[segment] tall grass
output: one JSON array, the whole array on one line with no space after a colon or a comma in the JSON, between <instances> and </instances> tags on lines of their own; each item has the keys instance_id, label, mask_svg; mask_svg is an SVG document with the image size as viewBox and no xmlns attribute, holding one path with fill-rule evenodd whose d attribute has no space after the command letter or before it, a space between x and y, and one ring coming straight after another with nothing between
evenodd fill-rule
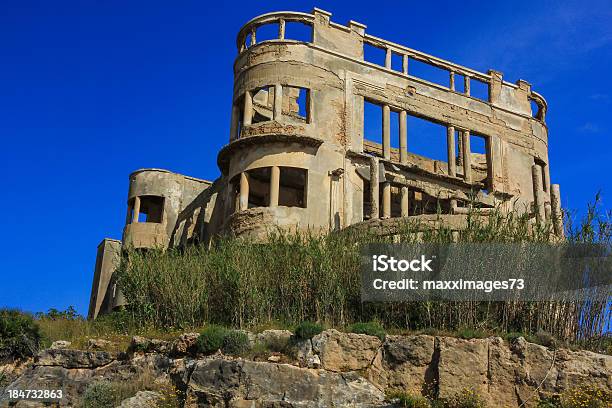
<instances>
[{"instance_id":1,"label":"tall grass","mask_svg":"<svg viewBox=\"0 0 612 408\"><path fill-rule=\"evenodd\" d=\"M443 227L427 231L415 222L406 221L392 237L348 230L323 236L309 233L274 232L264 243L243 239L220 239L210 248L191 246L180 249L140 251L128 250L118 272L121 287L129 303L128 314L140 324L161 327L197 327L209 322L242 328L277 323L293 325L306 320L316 321L329 326L346 326L355 322L378 321L390 328L416 330L432 329L450 331L465 328L503 332L535 333L545 331L561 340L574 341L604 336L610 317L607 304L600 302L438 302L366 303L360 302L360 247L367 242L416 241L445 243L453 240L453 232ZM551 234L551 225L534 226L526 215L496 212L486 218L469 215L467 228L459 233L459 242L549 242L559 240ZM597 206L592 206L578 229L568 222L567 240L574 242L610 242L611 231L609 219L596 215Z\"/></svg>"}]
</instances>

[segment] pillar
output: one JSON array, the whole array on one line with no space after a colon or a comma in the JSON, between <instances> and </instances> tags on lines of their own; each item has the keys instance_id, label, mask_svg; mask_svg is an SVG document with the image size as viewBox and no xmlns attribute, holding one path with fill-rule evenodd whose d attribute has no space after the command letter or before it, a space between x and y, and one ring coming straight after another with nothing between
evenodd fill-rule
<instances>
[{"instance_id":1,"label":"pillar","mask_svg":"<svg viewBox=\"0 0 612 408\"><path fill-rule=\"evenodd\" d=\"M252 95L251 91L246 91L245 93L244 100L243 121L243 125L251 125L252 121L253 113L253 102Z\"/></svg>"},{"instance_id":2,"label":"pillar","mask_svg":"<svg viewBox=\"0 0 612 408\"><path fill-rule=\"evenodd\" d=\"M560 189L559 184L551 184L550 196L551 198L551 214L554 231L556 235L560 237L564 237L563 216L561 208Z\"/></svg>"},{"instance_id":3,"label":"pillar","mask_svg":"<svg viewBox=\"0 0 612 408\"><path fill-rule=\"evenodd\" d=\"M408 55L403 55L403 73L406 75L408 75Z\"/></svg>"},{"instance_id":4,"label":"pillar","mask_svg":"<svg viewBox=\"0 0 612 408\"><path fill-rule=\"evenodd\" d=\"M385 66L387 69L391 69L392 53L391 49L387 47L386 51Z\"/></svg>"},{"instance_id":5,"label":"pillar","mask_svg":"<svg viewBox=\"0 0 612 408\"><path fill-rule=\"evenodd\" d=\"M375 219L379 218L379 159L376 157L370 157L370 195L371 211L370 218Z\"/></svg>"},{"instance_id":6,"label":"pillar","mask_svg":"<svg viewBox=\"0 0 612 408\"><path fill-rule=\"evenodd\" d=\"M470 78L468 75L464 75L464 93L466 96L470 96Z\"/></svg>"},{"instance_id":7,"label":"pillar","mask_svg":"<svg viewBox=\"0 0 612 408\"><path fill-rule=\"evenodd\" d=\"M138 223L139 216L140 210L140 197L136 196L134 199L134 207L133 214L132 223Z\"/></svg>"},{"instance_id":8,"label":"pillar","mask_svg":"<svg viewBox=\"0 0 612 408\"><path fill-rule=\"evenodd\" d=\"M285 21L284 19L280 19L279 22L279 38L280 40L284 40L285 38Z\"/></svg>"},{"instance_id":9,"label":"pillar","mask_svg":"<svg viewBox=\"0 0 612 408\"><path fill-rule=\"evenodd\" d=\"M276 121L280 121L282 113L282 102L283 104L282 97L282 87L279 83L274 86L274 100L273 115L273 119Z\"/></svg>"},{"instance_id":10,"label":"pillar","mask_svg":"<svg viewBox=\"0 0 612 408\"><path fill-rule=\"evenodd\" d=\"M270 189L270 193L269 191L270 201L269 206L274 207L278 206L279 200L280 178L280 167L276 166L271 166Z\"/></svg>"},{"instance_id":11,"label":"pillar","mask_svg":"<svg viewBox=\"0 0 612 408\"><path fill-rule=\"evenodd\" d=\"M409 190L407 186L402 186L401 189L401 216L404 217L408 217L409 215Z\"/></svg>"},{"instance_id":12,"label":"pillar","mask_svg":"<svg viewBox=\"0 0 612 408\"><path fill-rule=\"evenodd\" d=\"M387 181L383 183L383 193L382 218L391 218L391 183Z\"/></svg>"},{"instance_id":13,"label":"pillar","mask_svg":"<svg viewBox=\"0 0 612 408\"><path fill-rule=\"evenodd\" d=\"M390 107L386 103L383 107L383 156L386 160L391 158L390 133Z\"/></svg>"},{"instance_id":14,"label":"pillar","mask_svg":"<svg viewBox=\"0 0 612 408\"><path fill-rule=\"evenodd\" d=\"M461 143L462 141L462 150L463 162L464 178L466 182L470 183L472 182L471 169L471 158L470 137L470 133L468 129L463 132Z\"/></svg>"},{"instance_id":15,"label":"pillar","mask_svg":"<svg viewBox=\"0 0 612 408\"><path fill-rule=\"evenodd\" d=\"M450 90L455 91L455 73L452 71L450 71L449 74L449 86Z\"/></svg>"},{"instance_id":16,"label":"pillar","mask_svg":"<svg viewBox=\"0 0 612 408\"><path fill-rule=\"evenodd\" d=\"M246 172L242 172L240 176L240 183L239 202L240 206L239 210L242 211L248 209L249 191L249 184L248 175Z\"/></svg>"},{"instance_id":17,"label":"pillar","mask_svg":"<svg viewBox=\"0 0 612 408\"><path fill-rule=\"evenodd\" d=\"M252 46L256 44L256 28L254 25L251 30L250 46Z\"/></svg>"},{"instance_id":18,"label":"pillar","mask_svg":"<svg viewBox=\"0 0 612 408\"><path fill-rule=\"evenodd\" d=\"M533 193L534 197L534 210L536 217L537 222L541 224L545 222L545 216L544 199L542 187L542 169L540 165L534 164L532 167Z\"/></svg>"},{"instance_id":19,"label":"pillar","mask_svg":"<svg viewBox=\"0 0 612 408\"><path fill-rule=\"evenodd\" d=\"M456 213L457 205L457 199L453 199L455 198L451 199L450 200L450 214L454 214Z\"/></svg>"},{"instance_id":20,"label":"pillar","mask_svg":"<svg viewBox=\"0 0 612 408\"><path fill-rule=\"evenodd\" d=\"M455 144L455 130L454 126L447 126L447 152L448 172L449 176L455 177L456 175Z\"/></svg>"},{"instance_id":21,"label":"pillar","mask_svg":"<svg viewBox=\"0 0 612 408\"><path fill-rule=\"evenodd\" d=\"M407 149L407 113L405 110L401 110L399 116L399 121L400 143L400 162L403 164L407 163L408 154Z\"/></svg>"},{"instance_id":22,"label":"pillar","mask_svg":"<svg viewBox=\"0 0 612 408\"><path fill-rule=\"evenodd\" d=\"M239 117L239 108L236 104L232 104L231 124L230 125L230 141L238 139L239 137L238 131L239 131L238 127Z\"/></svg>"}]
</instances>

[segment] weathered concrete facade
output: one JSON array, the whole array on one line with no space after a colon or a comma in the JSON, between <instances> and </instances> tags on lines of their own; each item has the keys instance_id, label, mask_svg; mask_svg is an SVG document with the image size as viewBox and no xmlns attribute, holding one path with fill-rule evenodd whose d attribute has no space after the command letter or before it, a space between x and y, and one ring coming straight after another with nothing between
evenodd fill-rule
<instances>
[{"instance_id":1,"label":"weathered concrete facade","mask_svg":"<svg viewBox=\"0 0 612 408\"><path fill-rule=\"evenodd\" d=\"M193 241L205 242L218 233L261 235L269 227L280 227L329 231L364 222L380 225L380 220L404 217L432 218L455 223L473 207L484 213L496 207L530 213L535 222L552 221L557 234L562 234L559 187L550 182L545 100L523 79L514 84L504 81L500 71L482 73L367 34L365 25L350 20L346 27L330 21L331 14L317 8L311 13L285 12L271 13L256 17L243 26L237 37L238 55L234 64L234 79L229 142L217 155L222 177L212 183L160 170L141 170L131 174L127 218L122 244L141 248L177 246ZM409 117L419 118L444 127L443 139L430 142L446 144L446 158L435 160L412 152ZM413 75L411 66L422 63L444 73L449 80L442 85ZM367 103L381 108L381 131L374 135L367 131L365 109ZM384 57L380 64L369 60L365 48L379 49ZM276 38L257 37L262 27L273 25ZM110 282L111 270L97 273L99 283ZM483 142L484 151L476 152L471 148L474 137ZM471 91L474 86L486 87L486 95L477 97ZM101 310L95 301L89 311L92 318ZM292 36L296 27L304 34L298 39ZM94 285L94 292L103 297L105 291ZM147 215L146 222L138 222L143 210Z\"/></svg>"}]
</instances>

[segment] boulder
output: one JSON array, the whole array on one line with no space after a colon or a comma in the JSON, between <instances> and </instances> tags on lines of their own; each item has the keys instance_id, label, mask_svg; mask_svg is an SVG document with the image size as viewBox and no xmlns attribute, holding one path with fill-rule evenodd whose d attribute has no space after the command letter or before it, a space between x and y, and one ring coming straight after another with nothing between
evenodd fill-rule
<instances>
[{"instance_id":1,"label":"boulder","mask_svg":"<svg viewBox=\"0 0 612 408\"><path fill-rule=\"evenodd\" d=\"M51 344L50 349L66 349L70 347L72 343L69 341L62 340L58 340L56 341L55 341Z\"/></svg>"},{"instance_id":2,"label":"boulder","mask_svg":"<svg viewBox=\"0 0 612 408\"><path fill-rule=\"evenodd\" d=\"M445 337L438 337L436 340L436 351L439 355L437 364L439 396L444 398L449 397L464 389L471 389L481 396L487 394L488 374L488 339L474 339L466 340L457 338Z\"/></svg>"},{"instance_id":3,"label":"boulder","mask_svg":"<svg viewBox=\"0 0 612 408\"><path fill-rule=\"evenodd\" d=\"M382 343L377 337L362 334L348 333L342 333L336 330L332 329L323 332L313 337L312 342L313 352L319 356L322 368L331 371L338 372L358 370L362 370L368 368L374 359Z\"/></svg>"},{"instance_id":4,"label":"boulder","mask_svg":"<svg viewBox=\"0 0 612 408\"><path fill-rule=\"evenodd\" d=\"M169 353L172 349L173 344L170 342L157 339L151 339L140 336L133 336L129 347L127 352L136 353L140 352L149 353Z\"/></svg>"},{"instance_id":5,"label":"boulder","mask_svg":"<svg viewBox=\"0 0 612 408\"><path fill-rule=\"evenodd\" d=\"M187 354L191 354L195 353L195 348L196 342L199 336L199 333L195 333L185 333L179 336L179 338L172 343L171 349L171 353L175 356L183 356Z\"/></svg>"},{"instance_id":6,"label":"boulder","mask_svg":"<svg viewBox=\"0 0 612 408\"><path fill-rule=\"evenodd\" d=\"M321 363L320 359L318 355L314 354L313 349L312 342L309 338L298 342L295 346L297 359L299 365L303 367L314 368L319 368Z\"/></svg>"},{"instance_id":7,"label":"boulder","mask_svg":"<svg viewBox=\"0 0 612 408\"><path fill-rule=\"evenodd\" d=\"M299 406L308 407L331 406L361 407L383 404L384 394L356 373L352 372L340 374L321 370L301 368L284 364L275 364L242 360L209 359L198 361L192 372L188 386L186 407L209 406L225 406L225 401L230 401L229 406L254 406L256 401L258 406Z\"/></svg>"},{"instance_id":8,"label":"boulder","mask_svg":"<svg viewBox=\"0 0 612 408\"><path fill-rule=\"evenodd\" d=\"M106 348L112 344L112 342L107 340L101 339L88 339L88 344L87 346L88 350L98 350Z\"/></svg>"},{"instance_id":9,"label":"boulder","mask_svg":"<svg viewBox=\"0 0 612 408\"><path fill-rule=\"evenodd\" d=\"M114 356L107 352L103 351L86 351L67 349L48 349L41 352L34 358L34 366L55 366L69 369L82 368L92 369L101 367L109 364L115 360Z\"/></svg>"},{"instance_id":10,"label":"boulder","mask_svg":"<svg viewBox=\"0 0 612 408\"><path fill-rule=\"evenodd\" d=\"M148 408L157 406L157 403L162 400L162 396L160 393L152 391L139 391L136 395L130 398L124 400L117 408Z\"/></svg>"}]
</instances>

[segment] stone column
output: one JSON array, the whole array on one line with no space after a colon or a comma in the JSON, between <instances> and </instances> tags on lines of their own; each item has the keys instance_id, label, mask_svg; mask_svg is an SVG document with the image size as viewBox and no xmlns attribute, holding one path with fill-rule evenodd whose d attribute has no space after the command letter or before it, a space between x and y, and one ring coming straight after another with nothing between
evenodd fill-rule
<instances>
[{"instance_id":1,"label":"stone column","mask_svg":"<svg viewBox=\"0 0 612 408\"><path fill-rule=\"evenodd\" d=\"M392 52L390 48L388 48L386 49L385 66L387 69L391 69L392 56Z\"/></svg>"},{"instance_id":2,"label":"stone column","mask_svg":"<svg viewBox=\"0 0 612 408\"><path fill-rule=\"evenodd\" d=\"M382 218L391 218L391 183L387 181L383 183L383 205Z\"/></svg>"},{"instance_id":3,"label":"stone column","mask_svg":"<svg viewBox=\"0 0 612 408\"><path fill-rule=\"evenodd\" d=\"M408 75L408 55L403 55L403 74Z\"/></svg>"},{"instance_id":4,"label":"stone column","mask_svg":"<svg viewBox=\"0 0 612 408\"><path fill-rule=\"evenodd\" d=\"M561 209L560 188L559 184L551 184L551 189L550 193L551 199L551 214L554 231L556 235L562 238L564 237L563 215Z\"/></svg>"},{"instance_id":5,"label":"stone column","mask_svg":"<svg viewBox=\"0 0 612 408\"><path fill-rule=\"evenodd\" d=\"M282 87L279 83L274 86L274 101L273 114L273 118L276 122L281 120L282 110L282 102L283 104L282 98L283 94L282 93Z\"/></svg>"},{"instance_id":6,"label":"stone column","mask_svg":"<svg viewBox=\"0 0 612 408\"><path fill-rule=\"evenodd\" d=\"M232 104L231 124L230 125L230 141L232 141L238 139L239 137L238 131L239 131L238 127L239 117L239 108L236 104Z\"/></svg>"},{"instance_id":7,"label":"stone column","mask_svg":"<svg viewBox=\"0 0 612 408\"><path fill-rule=\"evenodd\" d=\"M450 71L449 74L449 88L451 91L455 91L455 73L452 71Z\"/></svg>"},{"instance_id":8,"label":"stone column","mask_svg":"<svg viewBox=\"0 0 612 408\"><path fill-rule=\"evenodd\" d=\"M466 96L470 96L470 78L468 75L464 75L464 93Z\"/></svg>"},{"instance_id":9,"label":"stone column","mask_svg":"<svg viewBox=\"0 0 612 408\"><path fill-rule=\"evenodd\" d=\"M456 176L455 143L455 130L454 126L447 126L447 151L448 173L449 175L454 177Z\"/></svg>"},{"instance_id":10,"label":"stone column","mask_svg":"<svg viewBox=\"0 0 612 408\"><path fill-rule=\"evenodd\" d=\"M545 223L545 215L544 200L542 186L542 175L541 166L534 164L532 167L533 191L534 199L534 211L536 215L536 219L539 224Z\"/></svg>"},{"instance_id":11,"label":"stone column","mask_svg":"<svg viewBox=\"0 0 612 408\"><path fill-rule=\"evenodd\" d=\"M243 125L251 125L252 121L253 113L253 101L252 94L250 91L246 91L244 97L243 121Z\"/></svg>"},{"instance_id":12,"label":"stone column","mask_svg":"<svg viewBox=\"0 0 612 408\"><path fill-rule=\"evenodd\" d=\"M132 223L138 223L139 216L140 210L140 197L136 196L134 199L134 207L133 214Z\"/></svg>"},{"instance_id":13,"label":"stone column","mask_svg":"<svg viewBox=\"0 0 612 408\"><path fill-rule=\"evenodd\" d=\"M383 156L386 160L391 158L390 131L390 107L386 103L383 107Z\"/></svg>"},{"instance_id":14,"label":"stone column","mask_svg":"<svg viewBox=\"0 0 612 408\"><path fill-rule=\"evenodd\" d=\"M269 206L274 207L278 206L279 200L280 178L280 167L276 166L271 166L270 189L270 193L269 191L270 201Z\"/></svg>"},{"instance_id":15,"label":"stone column","mask_svg":"<svg viewBox=\"0 0 612 408\"><path fill-rule=\"evenodd\" d=\"M407 186L402 186L401 189L401 216L404 217L408 217L409 215L409 190Z\"/></svg>"},{"instance_id":16,"label":"stone column","mask_svg":"<svg viewBox=\"0 0 612 408\"><path fill-rule=\"evenodd\" d=\"M371 211L370 218L375 219L379 218L380 213L379 212L379 159L376 157L370 157L370 195Z\"/></svg>"},{"instance_id":17,"label":"stone column","mask_svg":"<svg viewBox=\"0 0 612 408\"><path fill-rule=\"evenodd\" d=\"M456 213L457 205L457 200L455 199L450 199L450 214L454 214Z\"/></svg>"},{"instance_id":18,"label":"stone column","mask_svg":"<svg viewBox=\"0 0 612 408\"><path fill-rule=\"evenodd\" d=\"M254 25L251 30L250 46L252 46L256 44L256 28Z\"/></svg>"},{"instance_id":19,"label":"stone column","mask_svg":"<svg viewBox=\"0 0 612 408\"><path fill-rule=\"evenodd\" d=\"M284 19L280 19L279 22L279 38L280 40L284 40L285 38L285 21Z\"/></svg>"},{"instance_id":20,"label":"stone column","mask_svg":"<svg viewBox=\"0 0 612 408\"><path fill-rule=\"evenodd\" d=\"M469 130L464 130L462 138L462 147L463 163L464 177L466 182L470 183L472 182L471 169L471 157L470 138L470 134Z\"/></svg>"},{"instance_id":21,"label":"stone column","mask_svg":"<svg viewBox=\"0 0 612 408\"><path fill-rule=\"evenodd\" d=\"M407 147L407 113L405 110L401 110L399 116L399 122L400 144L400 162L406 165L408 156Z\"/></svg>"},{"instance_id":22,"label":"stone column","mask_svg":"<svg viewBox=\"0 0 612 408\"><path fill-rule=\"evenodd\" d=\"M249 181L247 172L242 172L240 176L240 185L239 202L240 206L239 210L242 211L248 209L249 191Z\"/></svg>"}]
</instances>

